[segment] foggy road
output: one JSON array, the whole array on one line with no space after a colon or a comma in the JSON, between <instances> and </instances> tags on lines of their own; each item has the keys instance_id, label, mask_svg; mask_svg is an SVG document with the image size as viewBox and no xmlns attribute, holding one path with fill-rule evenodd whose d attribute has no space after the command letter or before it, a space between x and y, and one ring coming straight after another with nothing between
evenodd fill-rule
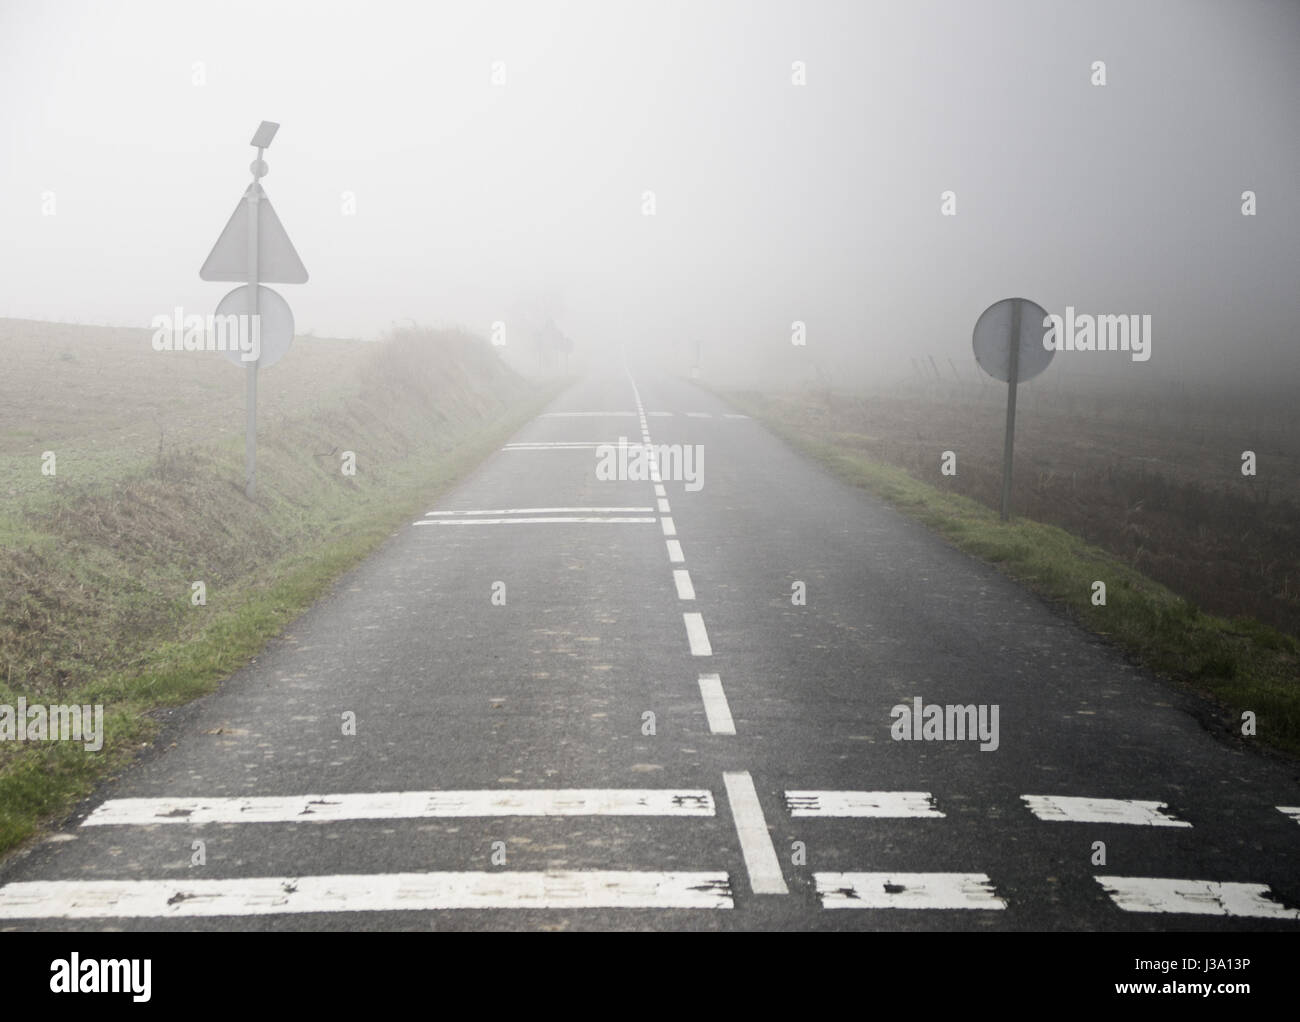
<instances>
[{"instance_id":1,"label":"foggy road","mask_svg":"<svg viewBox=\"0 0 1300 1022\"><path fill-rule=\"evenodd\" d=\"M1294 765L1216 739L1198 723L1196 699L1161 683L1009 580L807 460L703 388L634 366L583 380L358 568L217 692L173 713L158 746L82 806L68 824L0 872L0 926L24 929L1134 929L1294 929L1300 916ZM621 438L660 449L658 478L601 479L601 459Z\"/></svg>"}]
</instances>

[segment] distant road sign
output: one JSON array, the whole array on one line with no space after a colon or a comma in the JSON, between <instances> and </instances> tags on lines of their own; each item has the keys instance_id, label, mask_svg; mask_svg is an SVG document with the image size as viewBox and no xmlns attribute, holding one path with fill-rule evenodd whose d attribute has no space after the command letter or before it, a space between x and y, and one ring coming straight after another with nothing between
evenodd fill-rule
<instances>
[{"instance_id":1,"label":"distant road sign","mask_svg":"<svg viewBox=\"0 0 1300 1022\"><path fill-rule=\"evenodd\" d=\"M293 338L294 321L291 309L285 299L277 291L258 285L260 325L260 357L256 362L243 360L240 350L226 350L223 354L231 361L244 368L266 368L278 362L288 351ZM245 315L250 311L250 289L247 284L229 292L217 305L216 316Z\"/></svg>"},{"instance_id":2,"label":"distant road sign","mask_svg":"<svg viewBox=\"0 0 1300 1022\"><path fill-rule=\"evenodd\" d=\"M268 283L306 283L308 274L285 230L260 184L253 182L246 191L200 271L201 279L211 281L247 282L249 278L249 194L256 188L258 225L258 261L256 271L257 281Z\"/></svg>"},{"instance_id":3,"label":"distant road sign","mask_svg":"<svg viewBox=\"0 0 1300 1022\"><path fill-rule=\"evenodd\" d=\"M1019 304L1019 353L1017 382L1027 381L1044 371L1052 360L1055 352L1044 348L1044 337L1049 328L1043 326L1047 313L1034 302L1019 298L1000 300L987 308L978 320L973 333L974 354L979 365L992 377L1002 382L1010 382L1010 348L1014 305Z\"/></svg>"}]
</instances>

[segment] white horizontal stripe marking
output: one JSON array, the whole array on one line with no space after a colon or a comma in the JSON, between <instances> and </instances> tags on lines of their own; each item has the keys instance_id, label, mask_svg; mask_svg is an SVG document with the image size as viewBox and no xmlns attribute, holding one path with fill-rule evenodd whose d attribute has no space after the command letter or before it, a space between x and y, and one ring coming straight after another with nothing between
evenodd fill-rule
<instances>
[{"instance_id":1,"label":"white horizontal stripe marking","mask_svg":"<svg viewBox=\"0 0 1300 1022\"><path fill-rule=\"evenodd\" d=\"M698 679L705 710L711 733L715 734L734 735L736 731L727 700L718 674L701 674Z\"/></svg>"},{"instance_id":2,"label":"white horizontal stripe marking","mask_svg":"<svg viewBox=\"0 0 1300 1022\"><path fill-rule=\"evenodd\" d=\"M506 450L575 449L592 449L606 446L617 449L619 445L617 441L596 442L578 441L557 441L555 442L524 442L510 443L501 449ZM627 444L629 450L636 448L638 444Z\"/></svg>"},{"instance_id":3,"label":"white horizontal stripe marking","mask_svg":"<svg viewBox=\"0 0 1300 1022\"><path fill-rule=\"evenodd\" d=\"M746 772L724 772L724 781L752 891L756 894L787 894L788 890L762 811L751 776Z\"/></svg>"},{"instance_id":4,"label":"white horizontal stripe marking","mask_svg":"<svg viewBox=\"0 0 1300 1022\"><path fill-rule=\"evenodd\" d=\"M673 571L673 576L678 598L684 600L694 600L696 597L692 582L688 571L684 569L677 569Z\"/></svg>"},{"instance_id":5,"label":"white horizontal stripe marking","mask_svg":"<svg viewBox=\"0 0 1300 1022\"><path fill-rule=\"evenodd\" d=\"M723 413L723 417L729 419L749 419L749 415L734 413Z\"/></svg>"},{"instance_id":6,"label":"white horizontal stripe marking","mask_svg":"<svg viewBox=\"0 0 1300 1022\"><path fill-rule=\"evenodd\" d=\"M1227 883L1182 879L1134 877L1096 876L1097 881L1121 910L1132 912L1170 913L1288 919L1300 919L1300 910L1287 908L1269 896L1271 892L1266 885L1246 883Z\"/></svg>"},{"instance_id":7,"label":"white horizontal stripe marking","mask_svg":"<svg viewBox=\"0 0 1300 1022\"><path fill-rule=\"evenodd\" d=\"M129 881L57 881L13 883L0 888L0 919L60 918L71 919L106 918L249 916L293 913L513 909L679 908L728 909L733 907L729 876L724 872L635 872L601 871L407 873L229 879Z\"/></svg>"},{"instance_id":8,"label":"white horizontal stripe marking","mask_svg":"<svg viewBox=\"0 0 1300 1022\"><path fill-rule=\"evenodd\" d=\"M1006 901L997 896L987 875L982 873L870 873L826 872L814 874L817 893L825 909L1006 909Z\"/></svg>"},{"instance_id":9,"label":"white horizontal stripe marking","mask_svg":"<svg viewBox=\"0 0 1300 1022\"><path fill-rule=\"evenodd\" d=\"M683 613L691 654L698 656L712 656L712 649L701 613L696 612Z\"/></svg>"},{"instance_id":10,"label":"white horizontal stripe marking","mask_svg":"<svg viewBox=\"0 0 1300 1022\"><path fill-rule=\"evenodd\" d=\"M1278 806L1277 809L1284 814L1292 818L1295 822L1300 823L1300 806L1291 807L1283 806Z\"/></svg>"},{"instance_id":11,"label":"white horizontal stripe marking","mask_svg":"<svg viewBox=\"0 0 1300 1022\"><path fill-rule=\"evenodd\" d=\"M932 793L919 791L785 791L785 800L792 817L812 817L943 818L945 814L937 810Z\"/></svg>"},{"instance_id":12,"label":"white horizontal stripe marking","mask_svg":"<svg viewBox=\"0 0 1300 1022\"><path fill-rule=\"evenodd\" d=\"M713 816L715 811L712 794L708 790L638 789L559 789L506 791L484 790L389 792L286 796L190 798L134 798L110 800L99 806L81 826L183 823L328 822L343 820L454 817L535 816Z\"/></svg>"},{"instance_id":13,"label":"white horizontal stripe marking","mask_svg":"<svg viewBox=\"0 0 1300 1022\"><path fill-rule=\"evenodd\" d=\"M655 508L649 507L551 507L545 508L501 509L483 510L439 510L427 512L425 517L444 516L489 516L523 514L544 514L561 513L580 514L653 513Z\"/></svg>"},{"instance_id":14,"label":"white horizontal stripe marking","mask_svg":"<svg viewBox=\"0 0 1300 1022\"><path fill-rule=\"evenodd\" d=\"M556 412L544 413L541 417L630 417L635 416L639 413L626 411L570 411L566 412Z\"/></svg>"},{"instance_id":15,"label":"white horizontal stripe marking","mask_svg":"<svg viewBox=\"0 0 1300 1022\"><path fill-rule=\"evenodd\" d=\"M1162 802L1115 799L1104 799L1060 796L1044 796L1022 795L1022 799L1039 819L1050 821L1123 824L1180 827L1191 827L1190 823L1178 819L1167 813L1167 804Z\"/></svg>"},{"instance_id":16,"label":"white horizontal stripe marking","mask_svg":"<svg viewBox=\"0 0 1300 1022\"><path fill-rule=\"evenodd\" d=\"M684 414L688 417L697 418L712 418L712 413L696 412L688 412Z\"/></svg>"},{"instance_id":17,"label":"white horizontal stripe marking","mask_svg":"<svg viewBox=\"0 0 1300 1022\"><path fill-rule=\"evenodd\" d=\"M602 523L625 524L632 523L651 524L657 520L652 517L580 517L558 516L556 517L469 518L449 518L421 519L411 524L416 525L483 525L506 524L546 524L569 523Z\"/></svg>"}]
</instances>

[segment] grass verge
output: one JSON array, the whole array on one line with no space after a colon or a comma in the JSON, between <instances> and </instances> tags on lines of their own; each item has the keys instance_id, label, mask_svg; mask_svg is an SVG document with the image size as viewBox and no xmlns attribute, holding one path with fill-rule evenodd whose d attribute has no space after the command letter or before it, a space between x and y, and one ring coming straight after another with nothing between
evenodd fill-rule
<instances>
[{"instance_id":1,"label":"grass verge","mask_svg":"<svg viewBox=\"0 0 1300 1022\"><path fill-rule=\"evenodd\" d=\"M0 703L104 705L104 747L92 754L80 742L0 742L0 857L66 813L97 784L124 768L158 731L157 713L212 691L351 569L553 400L565 382L532 386L484 359L473 338L417 331L377 346L351 391L275 424L259 442L259 497L251 503L241 493L242 446L237 439L162 453L150 469L115 479L63 485L21 508L4 508L0 568L0 658ZM341 448L356 452L357 475L350 478L339 469ZM196 607L190 599L192 580L206 579L207 603Z\"/></svg>"},{"instance_id":2,"label":"grass verge","mask_svg":"<svg viewBox=\"0 0 1300 1022\"><path fill-rule=\"evenodd\" d=\"M1144 666L1211 699L1219 707L1218 721L1229 734L1242 735L1243 713L1254 713L1257 740L1287 753L1300 754L1300 644L1292 637L1249 618L1226 619L1201 612L1198 607L1102 550L1057 527L1017 517L1003 524L997 512L974 500L918 481L904 470L872 460L845 443L815 435L781 415L782 404L757 394L728 392L720 395L735 407L757 419L796 448L818 460L844 480L867 489L951 541L958 548L996 564L1001 571L1064 609L1073 619L1118 645ZM1106 604L1093 604L1094 581L1106 583Z\"/></svg>"}]
</instances>

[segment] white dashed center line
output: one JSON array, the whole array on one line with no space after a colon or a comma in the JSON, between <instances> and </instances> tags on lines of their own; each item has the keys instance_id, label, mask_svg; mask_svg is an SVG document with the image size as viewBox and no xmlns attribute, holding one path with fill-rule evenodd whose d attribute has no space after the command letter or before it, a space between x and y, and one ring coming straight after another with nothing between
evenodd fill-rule
<instances>
[{"instance_id":1,"label":"white dashed center line","mask_svg":"<svg viewBox=\"0 0 1300 1022\"><path fill-rule=\"evenodd\" d=\"M701 613L695 612L689 612L683 614L691 653L696 656L712 656L712 649Z\"/></svg>"},{"instance_id":2,"label":"white dashed center line","mask_svg":"<svg viewBox=\"0 0 1300 1022\"><path fill-rule=\"evenodd\" d=\"M724 772L724 781L752 891L756 894L788 894L788 889L764 817L752 779L748 772Z\"/></svg>"},{"instance_id":3,"label":"white dashed center line","mask_svg":"<svg viewBox=\"0 0 1300 1022\"><path fill-rule=\"evenodd\" d=\"M688 571L684 569L677 569L673 571L674 582L677 592L678 598L682 600L695 600L695 591Z\"/></svg>"},{"instance_id":4,"label":"white dashed center line","mask_svg":"<svg viewBox=\"0 0 1300 1022\"><path fill-rule=\"evenodd\" d=\"M716 734L735 735L735 726L723 688L718 674L700 674L699 685L711 733Z\"/></svg>"}]
</instances>

